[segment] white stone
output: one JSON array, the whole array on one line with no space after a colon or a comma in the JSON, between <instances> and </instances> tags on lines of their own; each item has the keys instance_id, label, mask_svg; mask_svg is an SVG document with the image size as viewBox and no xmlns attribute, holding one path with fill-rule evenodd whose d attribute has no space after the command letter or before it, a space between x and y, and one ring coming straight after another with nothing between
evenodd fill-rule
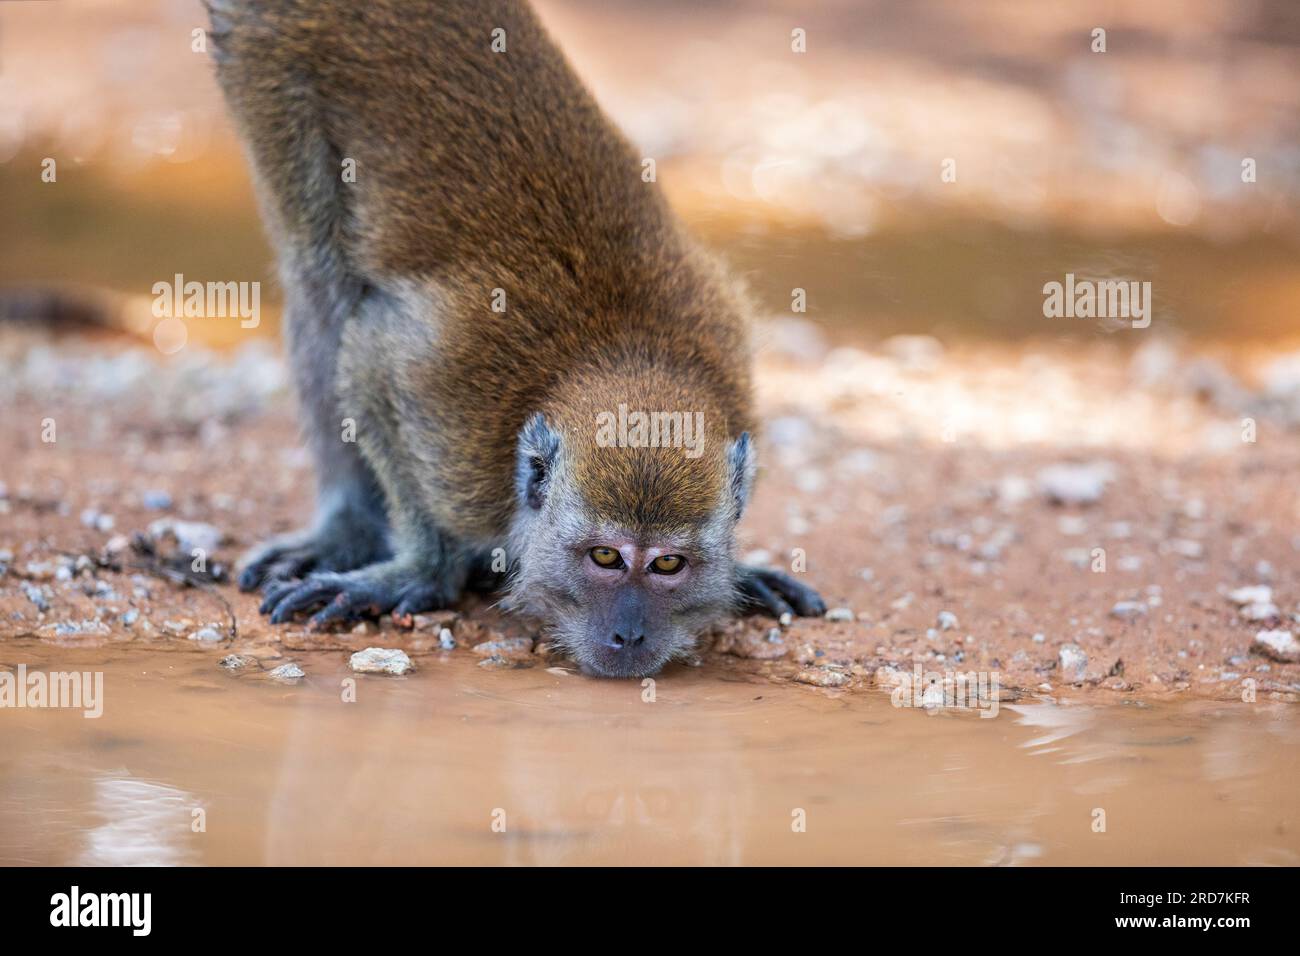
<instances>
[{"instance_id":1,"label":"white stone","mask_svg":"<svg viewBox=\"0 0 1300 956\"><path fill-rule=\"evenodd\" d=\"M1297 642L1291 631L1285 630L1264 630L1257 633L1253 649L1267 657L1277 661L1291 663L1300 661L1300 642Z\"/></svg>"},{"instance_id":2,"label":"white stone","mask_svg":"<svg viewBox=\"0 0 1300 956\"><path fill-rule=\"evenodd\" d=\"M1081 680L1084 676L1088 661L1087 655L1081 648L1074 644L1066 644L1059 649L1058 656L1062 675L1066 680L1073 681Z\"/></svg>"},{"instance_id":3,"label":"white stone","mask_svg":"<svg viewBox=\"0 0 1300 956\"><path fill-rule=\"evenodd\" d=\"M1127 620L1136 618L1145 615L1148 610L1147 605L1141 602L1135 601L1123 601L1115 603L1110 612L1111 616L1118 618Z\"/></svg>"},{"instance_id":4,"label":"white stone","mask_svg":"<svg viewBox=\"0 0 1300 956\"><path fill-rule=\"evenodd\" d=\"M305 676L305 672L295 663L290 662L279 666L270 671L267 676L273 680L286 683L293 683Z\"/></svg>"},{"instance_id":5,"label":"white stone","mask_svg":"<svg viewBox=\"0 0 1300 956\"><path fill-rule=\"evenodd\" d=\"M1237 588L1228 593L1229 600L1240 606L1255 604L1265 604L1272 603L1273 597L1272 587L1266 585L1256 585Z\"/></svg>"},{"instance_id":6,"label":"white stone","mask_svg":"<svg viewBox=\"0 0 1300 956\"><path fill-rule=\"evenodd\" d=\"M1062 463L1043 468L1037 475L1038 485L1042 493L1052 502L1065 505L1092 504L1100 500L1108 483L1113 479L1113 468L1105 463L1078 464Z\"/></svg>"},{"instance_id":7,"label":"white stone","mask_svg":"<svg viewBox=\"0 0 1300 956\"><path fill-rule=\"evenodd\" d=\"M180 549L186 551L201 550L209 554L217 549L224 537L223 533L213 525L201 522L194 522L168 518L164 518L151 523L148 530L151 537L157 539L169 536L175 537Z\"/></svg>"},{"instance_id":8,"label":"white stone","mask_svg":"<svg viewBox=\"0 0 1300 956\"><path fill-rule=\"evenodd\" d=\"M413 665L406 653L399 649L376 648L372 647L352 654L349 662L352 670L361 673L380 673L394 675L401 675L407 673Z\"/></svg>"},{"instance_id":9,"label":"white stone","mask_svg":"<svg viewBox=\"0 0 1300 956\"><path fill-rule=\"evenodd\" d=\"M1255 603L1244 606L1240 611L1241 616L1246 620L1256 622L1269 620L1280 616L1280 612L1277 606L1271 603Z\"/></svg>"}]
</instances>

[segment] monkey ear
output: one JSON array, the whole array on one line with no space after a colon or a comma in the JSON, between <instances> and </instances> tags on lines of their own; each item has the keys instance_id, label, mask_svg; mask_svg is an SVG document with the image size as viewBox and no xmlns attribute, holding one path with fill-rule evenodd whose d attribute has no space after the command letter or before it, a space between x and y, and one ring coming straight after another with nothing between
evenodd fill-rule
<instances>
[{"instance_id":1,"label":"monkey ear","mask_svg":"<svg viewBox=\"0 0 1300 956\"><path fill-rule=\"evenodd\" d=\"M744 432L733 441L728 451L729 483L733 498L735 510L735 519L739 519L749 499L757 468L756 458L749 432Z\"/></svg>"},{"instance_id":2,"label":"monkey ear","mask_svg":"<svg viewBox=\"0 0 1300 956\"><path fill-rule=\"evenodd\" d=\"M541 413L534 413L525 423L518 434L515 476L516 491L521 503L535 510L541 508L547 494L549 480L553 472L560 446L560 434L550 427Z\"/></svg>"}]
</instances>

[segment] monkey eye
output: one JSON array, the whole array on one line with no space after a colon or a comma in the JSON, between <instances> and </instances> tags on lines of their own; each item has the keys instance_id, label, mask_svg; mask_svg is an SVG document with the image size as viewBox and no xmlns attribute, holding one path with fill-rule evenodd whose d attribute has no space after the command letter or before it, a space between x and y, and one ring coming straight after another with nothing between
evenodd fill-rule
<instances>
[{"instance_id":1,"label":"monkey eye","mask_svg":"<svg viewBox=\"0 0 1300 956\"><path fill-rule=\"evenodd\" d=\"M655 573L667 575L677 574L685 564L685 559L678 555L664 555L655 559L650 565L650 569Z\"/></svg>"},{"instance_id":2,"label":"monkey eye","mask_svg":"<svg viewBox=\"0 0 1300 956\"><path fill-rule=\"evenodd\" d=\"M621 568L625 566L620 552L614 549L606 547L594 547L589 553L593 561L598 565L605 568Z\"/></svg>"}]
</instances>

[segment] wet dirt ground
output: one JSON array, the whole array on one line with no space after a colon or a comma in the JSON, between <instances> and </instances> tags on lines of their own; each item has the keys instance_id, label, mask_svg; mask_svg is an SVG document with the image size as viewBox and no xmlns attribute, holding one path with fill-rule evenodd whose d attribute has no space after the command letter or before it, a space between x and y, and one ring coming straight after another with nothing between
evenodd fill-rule
<instances>
[{"instance_id":1,"label":"wet dirt ground","mask_svg":"<svg viewBox=\"0 0 1300 956\"><path fill-rule=\"evenodd\" d=\"M822 591L832 609L826 621L797 620L785 628L762 616L731 622L700 644L705 667L722 658L770 678L865 691L892 687L901 672L997 674L1005 701L1074 695L1298 700L1300 671L1293 640L1300 593L1295 475L1300 458L1288 417L1294 408L1254 386L1244 358L1239 371L1157 341L1128 356L1109 347L953 347L909 336L868 347L829 346L805 327L766 322L759 328L763 474L738 542L743 558L800 573ZM198 546L207 572L221 574L264 535L297 527L311 516L311 468L297 435L284 369L271 344L255 344L219 357L196 344L170 357L119 336L63 336L14 326L3 338L7 412L0 424L0 568L0 639L31 637L59 647L186 642L206 646L214 657L243 652L273 662L298 649L335 647L341 636L267 625L256 612L257 598L222 582L190 588L132 541L138 535L186 572ZM344 635L349 643L437 644L445 627L464 652L503 635L525 641L520 665L548 664L545 637L526 622L500 619L486 599L409 622L375 621Z\"/></svg>"}]
</instances>

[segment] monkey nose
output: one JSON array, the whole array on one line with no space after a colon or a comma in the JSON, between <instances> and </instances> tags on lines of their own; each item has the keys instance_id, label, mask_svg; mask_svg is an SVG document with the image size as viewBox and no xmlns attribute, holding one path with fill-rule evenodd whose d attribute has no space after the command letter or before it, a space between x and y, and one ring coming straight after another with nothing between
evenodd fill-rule
<instances>
[{"instance_id":1,"label":"monkey nose","mask_svg":"<svg viewBox=\"0 0 1300 956\"><path fill-rule=\"evenodd\" d=\"M620 651L626 648L638 648L645 642L645 635L630 636L626 637L623 634L615 633L607 639L606 644L615 651Z\"/></svg>"}]
</instances>

